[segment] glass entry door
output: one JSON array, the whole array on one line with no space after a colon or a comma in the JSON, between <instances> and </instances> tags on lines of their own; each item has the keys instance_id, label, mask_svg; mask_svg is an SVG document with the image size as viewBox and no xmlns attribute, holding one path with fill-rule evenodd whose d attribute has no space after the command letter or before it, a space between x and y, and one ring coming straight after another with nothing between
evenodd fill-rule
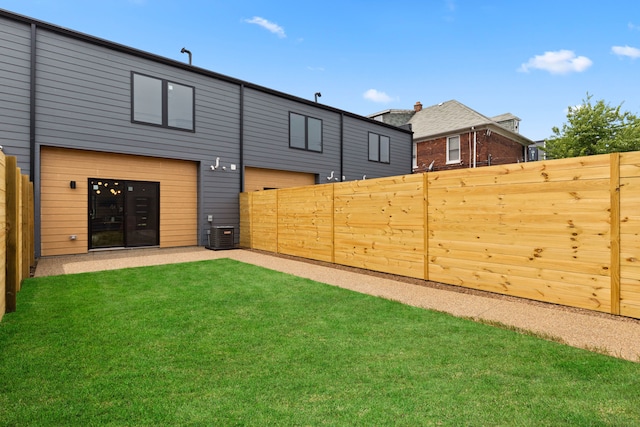
<instances>
[{"instance_id":1,"label":"glass entry door","mask_svg":"<svg viewBox=\"0 0 640 427\"><path fill-rule=\"evenodd\" d=\"M159 183L155 182L127 181L125 185L125 246L150 246L159 245Z\"/></svg>"},{"instance_id":2,"label":"glass entry door","mask_svg":"<svg viewBox=\"0 0 640 427\"><path fill-rule=\"evenodd\" d=\"M89 249L124 247L151 246L159 245L159 183L155 182L131 181L124 181L108 179L89 178Z\"/></svg>"}]
</instances>

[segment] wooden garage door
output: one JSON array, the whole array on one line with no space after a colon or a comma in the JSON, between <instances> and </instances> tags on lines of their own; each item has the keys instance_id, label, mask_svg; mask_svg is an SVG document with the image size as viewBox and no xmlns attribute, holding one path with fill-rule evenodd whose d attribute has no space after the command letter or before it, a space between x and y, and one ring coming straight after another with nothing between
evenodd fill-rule
<instances>
[{"instance_id":1,"label":"wooden garage door","mask_svg":"<svg viewBox=\"0 0 640 427\"><path fill-rule=\"evenodd\" d=\"M316 184L316 175L309 173L293 172L277 170L249 167L245 167L244 191L247 192L269 189L286 188L310 185Z\"/></svg>"},{"instance_id":2,"label":"wooden garage door","mask_svg":"<svg viewBox=\"0 0 640 427\"><path fill-rule=\"evenodd\" d=\"M185 161L47 147L41 149L41 193L40 197L41 233L41 256L84 253L88 252L88 178L103 177L125 180L160 182L160 247L192 246L197 244L197 163ZM71 188L71 181L75 181L75 188Z\"/></svg>"}]
</instances>

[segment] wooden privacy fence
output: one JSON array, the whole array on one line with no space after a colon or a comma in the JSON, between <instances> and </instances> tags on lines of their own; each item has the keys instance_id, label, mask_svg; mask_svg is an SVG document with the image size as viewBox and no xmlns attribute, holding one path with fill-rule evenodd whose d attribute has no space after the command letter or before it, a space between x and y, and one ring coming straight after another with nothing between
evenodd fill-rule
<instances>
[{"instance_id":1,"label":"wooden privacy fence","mask_svg":"<svg viewBox=\"0 0 640 427\"><path fill-rule=\"evenodd\" d=\"M28 176L21 174L16 157L6 156L0 151L0 320L5 312L12 312L16 310L16 299L22 280L30 276L30 267L35 265L34 238L34 199L33 184L29 180Z\"/></svg>"},{"instance_id":2,"label":"wooden privacy fence","mask_svg":"<svg viewBox=\"0 0 640 427\"><path fill-rule=\"evenodd\" d=\"M634 152L409 175L296 188L244 193L240 195L241 226L240 240L241 246L350 266L632 317L640 319L640 152Z\"/></svg>"}]
</instances>

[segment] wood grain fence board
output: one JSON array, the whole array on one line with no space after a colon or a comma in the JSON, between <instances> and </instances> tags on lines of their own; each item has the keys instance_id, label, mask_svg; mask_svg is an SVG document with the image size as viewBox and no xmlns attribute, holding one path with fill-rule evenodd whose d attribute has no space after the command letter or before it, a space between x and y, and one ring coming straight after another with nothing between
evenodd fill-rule
<instances>
[{"instance_id":1,"label":"wood grain fence board","mask_svg":"<svg viewBox=\"0 0 640 427\"><path fill-rule=\"evenodd\" d=\"M620 199L619 220L619 239L620 285L619 293L620 299L619 311L621 315L640 318L640 153L620 153L620 187L619 195Z\"/></svg>"},{"instance_id":2,"label":"wood grain fence board","mask_svg":"<svg viewBox=\"0 0 640 427\"><path fill-rule=\"evenodd\" d=\"M6 313L15 312L16 308L17 294L21 278L20 260L20 253L19 226L20 218L19 214L20 178L20 171L17 166L17 158L13 156L6 156L6 220L6 246L7 250L5 299L6 309Z\"/></svg>"},{"instance_id":3,"label":"wood grain fence board","mask_svg":"<svg viewBox=\"0 0 640 427\"><path fill-rule=\"evenodd\" d=\"M312 186L278 190L278 253L303 256L307 258L331 263L333 259L333 189L334 187L330 184Z\"/></svg>"},{"instance_id":4,"label":"wood grain fence board","mask_svg":"<svg viewBox=\"0 0 640 427\"><path fill-rule=\"evenodd\" d=\"M6 236L7 226L7 196L6 173L6 161L5 154L0 151L0 321L6 311L6 306L7 300L6 295L7 289L6 274L7 252L7 240Z\"/></svg>"},{"instance_id":5,"label":"wood grain fence board","mask_svg":"<svg viewBox=\"0 0 640 427\"><path fill-rule=\"evenodd\" d=\"M442 183L436 182L429 186L429 267L431 279L458 285L551 302L565 301L578 306L601 310L610 309L610 294L603 298L602 288L610 292L610 211L610 183L601 177L609 174L609 163L599 158L593 169L599 170L598 179L580 180L577 173L553 173L544 165L535 166L543 176L514 177L515 185L503 177L502 185L496 178L491 186L470 185L471 181L460 181L457 188L450 179L445 188L440 187ZM592 264L593 254L600 254L607 262ZM515 246L521 248L519 257L511 252ZM525 185L526 177L535 181ZM566 180L568 176L572 180L555 182L552 179ZM599 171L606 167L606 175ZM452 241L458 247L453 250Z\"/></svg>"},{"instance_id":6,"label":"wood grain fence board","mask_svg":"<svg viewBox=\"0 0 640 427\"><path fill-rule=\"evenodd\" d=\"M251 193L241 193L239 196L240 209L239 207L240 215L239 246L245 248L252 248L252 229L251 222L252 218Z\"/></svg>"},{"instance_id":7,"label":"wood grain fence board","mask_svg":"<svg viewBox=\"0 0 640 427\"><path fill-rule=\"evenodd\" d=\"M619 153L620 159L620 177L623 178L631 177L632 178L636 178L640 176L640 150L635 152L631 152Z\"/></svg>"},{"instance_id":8,"label":"wood grain fence board","mask_svg":"<svg viewBox=\"0 0 640 427\"><path fill-rule=\"evenodd\" d=\"M34 183L29 181L28 186L28 204L29 208L28 227L29 235L28 233L29 245L30 267L36 267L35 250L35 204Z\"/></svg>"},{"instance_id":9,"label":"wood grain fence board","mask_svg":"<svg viewBox=\"0 0 640 427\"><path fill-rule=\"evenodd\" d=\"M594 310L616 313L618 304L622 315L640 317L640 152L460 170L445 171L334 184L332 242L335 263L412 277L421 277L446 283ZM279 219L277 239L283 232L294 240L296 232L302 236L330 223L330 219L320 219L313 212L318 206L284 208L279 203L275 209L290 209L287 219ZM287 201L293 204L304 204L305 195L301 193ZM304 253L304 245L300 245L298 253ZM615 204L619 202L619 216Z\"/></svg>"},{"instance_id":10,"label":"wood grain fence board","mask_svg":"<svg viewBox=\"0 0 640 427\"><path fill-rule=\"evenodd\" d=\"M608 179L593 179L595 180L567 181L529 184L482 186L447 187L429 186L429 193L430 199L437 203L441 197L445 202L448 198L457 201L469 199L488 200L501 200L510 194L516 200L529 197L533 194L545 193L557 200L572 200L579 201L583 199L593 198L591 193L598 192L607 193L610 189ZM538 201L529 199L533 202L546 202L546 199ZM600 198L596 193L596 198Z\"/></svg>"},{"instance_id":11,"label":"wood grain fence board","mask_svg":"<svg viewBox=\"0 0 640 427\"><path fill-rule=\"evenodd\" d=\"M508 266L515 265L550 271L555 275L562 274L567 277L571 277L571 272L603 277L605 281L609 282L609 265L606 259L608 253L596 252L589 253L588 256L567 255L565 251L536 248L532 250L526 247L521 252L514 247L509 254L507 246L499 249L501 253L496 251L484 250L480 247L476 248L469 246L467 250L453 249L448 248L443 245L434 245L429 250L429 258L430 262L437 264L440 259L452 258L471 263L479 261L491 262L499 266L504 265Z\"/></svg>"},{"instance_id":12,"label":"wood grain fence board","mask_svg":"<svg viewBox=\"0 0 640 427\"><path fill-rule=\"evenodd\" d=\"M571 252L584 250L589 251L602 252L607 254L605 257L607 264L609 261L609 253L608 255L609 240L608 235L602 236L587 235L577 236L566 235L561 237L550 235L530 235L528 239L518 235L475 230L470 227L469 230L461 230L451 231L436 229L437 224L430 223L429 236L429 248L433 247L438 242L454 241L461 242L475 242L488 245L501 241L504 246L528 246L532 252L540 248L554 248Z\"/></svg>"},{"instance_id":13,"label":"wood grain fence board","mask_svg":"<svg viewBox=\"0 0 640 427\"><path fill-rule=\"evenodd\" d=\"M629 278L625 276L621 278L620 289L620 314L626 316L636 318L640 318L640 290L639 279L635 278Z\"/></svg>"},{"instance_id":14,"label":"wood grain fence board","mask_svg":"<svg viewBox=\"0 0 640 427\"><path fill-rule=\"evenodd\" d=\"M355 267L374 266L377 271L420 278L424 278L424 191L424 177L419 174L396 177L390 177L368 180L347 182L335 185L334 194L334 240L335 262Z\"/></svg>"},{"instance_id":15,"label":"wood grain fence board","mask_svg":"<svg viewBox=\"0 0 640 427\"><path fill-rule=\"evenodd\" d=\"M30 215L29 210L29 177L26 175L21 175L21 182L20 212L21 218L21 241L22 245L21 252L21 275L22 279L30 277L30 262L31 258L30 253L31 248L30 246L29 219ZM18 289L19 291L21 288L21 283Z\"/></svg>"},{"instance_id":16,"label":"wood grain fence board","mask_svg":"<svg viewBox=\"0 0 640 427\"><path fill-rule=\"evenodd\" d=\"M427 173L423 173L422 193L423 201L423 213L422 222L423 232L422 236L423 244L423 270L424 268L423 277L426 280L430 280L429 267L429 261L428 261L430 252L429 247L429 240L428 242L429 230L428 216L429 208L429 190Z\"/></svg>"},{"instance_id":17,"label":"wood grain fence board","mask_svg":"<svg viewBox=\"0 0 640 427\"><path fill-rule=\"evenodd\" d=\"M24 234L23 219L24 221L23 212L22 183L23 185L22 175L20 172L20 168L17 168L17 173L16 177L17 183L17 216L16 222L17 230L17 238L16 247L18 260L17 264L18 272L18 279L16 285L17 292L20 292L22 280L26 277L23 274L24 270L23 269L24 254L23 249Z\"/></svg>"},{"instance_id":18,"label":"wood grain fence board","mask_svg":"<svg viewBox=\"0 0 640 427\"><path fill-rule=\"evenodd\" d=\"M336 263L358 268L415 278L423 278L423 258L422 254L416 254L416 256L406 256L402 258L396 258L387 254L373 252L361 247L354 250L342 251L336 249Z\"/></svg>"},{"instance_id":19,"label":"wood grain fence board","mask_svg":"<svg viewBox=\"0 0 640 427\"><path fill-rule=\"evenodd\" d=\"M430 274L435 281L524 298L604 312L610 312L610 287L601 288L585 286L580 292L576 292L574 285L556 281L539 280L515 276L511 277L489 272L472 269L461 269L456 262L453 266L430 264Z\"/></svg>"},{"instance_id":20,"label":"wood grain fence board","mask_svg":"<svg viewBox=\"0 0 640 427\"><path fill-rule=\"evenodd\" d=\"M278 190L269 190L265 191L252 192L252 214L255 218L252 221L252 238L253 248L273 252L277 252L278 244L278 213L277 198Z\"/></svg>"},{"instance_id":21,"label":"wood grain fence board","mask_svg":"<svg viewBox=\"0 0 640 427\"><path fill-rule=\"evenodd\" d=\"M590 156L580 158L502 165L488 167L453 170L429 173L429 185L448 186L489 186L504 183L527 183L546 182L555 180L568 181L580 179L584 177L607 178L609 171L609 159L605 156Z\"/></svg>"},{"instance_id":22,"label":"wood grain fence board","mask_svg":"<svg viewBox=\"0 0 640 427\"><path fill-rule=\"evenodd\" d=\"M557 170L552 172L543 170L539 171L516 170L500 175L483 175L479 176L473 172L468 172L467 174L455 177L447 177L442 171L440 176L436 177L434 173L429 173L430 180L429 185L443 188L470 187L490 187L496 185L515 185L534 186L546 183L555 182L563 182L578 181L586 179L607 179L609 175L609 164L607 163L596 167L581 169L579 173L575 169L565 169ZM490 171L495 167L490 167ZM480 169L488 169L484 167Z\"/></svg>"},{"instance_id":23,"label":"wood grain fence board","mask_svg":"<svg viewBox=\"0 0 640 427\"><path fill-rule=\"evenodd\" d=\"M442 256L432 255L432 258L438 257L435 264L445 267L454 267L458 266L462 269L469 269L494 273L509 277L515 277L545 280L551 282L560 281L566 284L566 288L572 288L578 290L582 289L586 286L599 289L604 288L610 288L610 281L608 275L589 274L577 271L573 272L553 269L546 266L536 266L529 264L513 264L500 263L501 260L487 259L482 260L467 254L454 253L449 256ZM461 263L460 260L466 260L466 263Z\"/></svg>"},{"instance_id":24,"label":"wood grain fence board","mask_svg":"<svg viewBox=\"0 0 640 427\"><path fill-rule=\"evenodd\" d=\"M619 153L614 153L610 155L611 168L610 166L610 239L610 264L611 314L620 314L620 271L621 267L620 260L620 157Z\"/></svg>"},{"instance_id":25,"label":"wood grain fence board","mask_svg":"<svg viewBox=\"0 0 640 427\"><path fill-rule=\"evenodd\" d=\"M622 301L626 301L629 304L634 304L640 306L640 289L637 288L635 281L630 281L633 283L624 283L632 286L628 286L623 290L621 290L621 297Z\"/></svg>"}]
</instances>

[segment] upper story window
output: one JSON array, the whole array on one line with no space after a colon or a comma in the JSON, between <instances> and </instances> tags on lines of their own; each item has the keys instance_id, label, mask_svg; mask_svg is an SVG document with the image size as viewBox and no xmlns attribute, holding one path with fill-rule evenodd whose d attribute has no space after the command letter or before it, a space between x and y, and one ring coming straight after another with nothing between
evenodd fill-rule
<instances>
[{"instance_id":1,"label":"upper story window","mask_svg":"<svg viewBox=\"0 0 640 427\"><path fill-rule=\"evenodd\" d=\"M148 124L191 131L195 131L194 98L195 88L163 79L155 78L135 73L132 73L132 122Z\"/></svg>"},{"instance_id":2,"label":"upper story window","mask_svg":"<svg viewBox=\"0 0 640 427\"><path fill-rule=\"evenodd\" d=\"M390 137L381 135L374 133L369 133L369 161L372 161L384 163L390 163Z\"/></svg>"},{"instance_id":3,"label":"upper story window","mask_svg":"<svg viewBox=\"0 0 640 427\"><path fill-rule=\"evenodd\" d=\"M289 144L291 148L295 148L318 152L322 152L323 148L322 136L322 120L290 112L289 131Z\"/></svg>"},{"instance_id":4,"label":"upper story window","mask_svg":"<svg viewBox=\"0 0 640 427\"><path fill-rule=\"evenodd\" d=\"M447 160L446 158L447 163L459 163L461 159L460 146L460 136L447 137Z\"/></svg>"}]
</instances>

